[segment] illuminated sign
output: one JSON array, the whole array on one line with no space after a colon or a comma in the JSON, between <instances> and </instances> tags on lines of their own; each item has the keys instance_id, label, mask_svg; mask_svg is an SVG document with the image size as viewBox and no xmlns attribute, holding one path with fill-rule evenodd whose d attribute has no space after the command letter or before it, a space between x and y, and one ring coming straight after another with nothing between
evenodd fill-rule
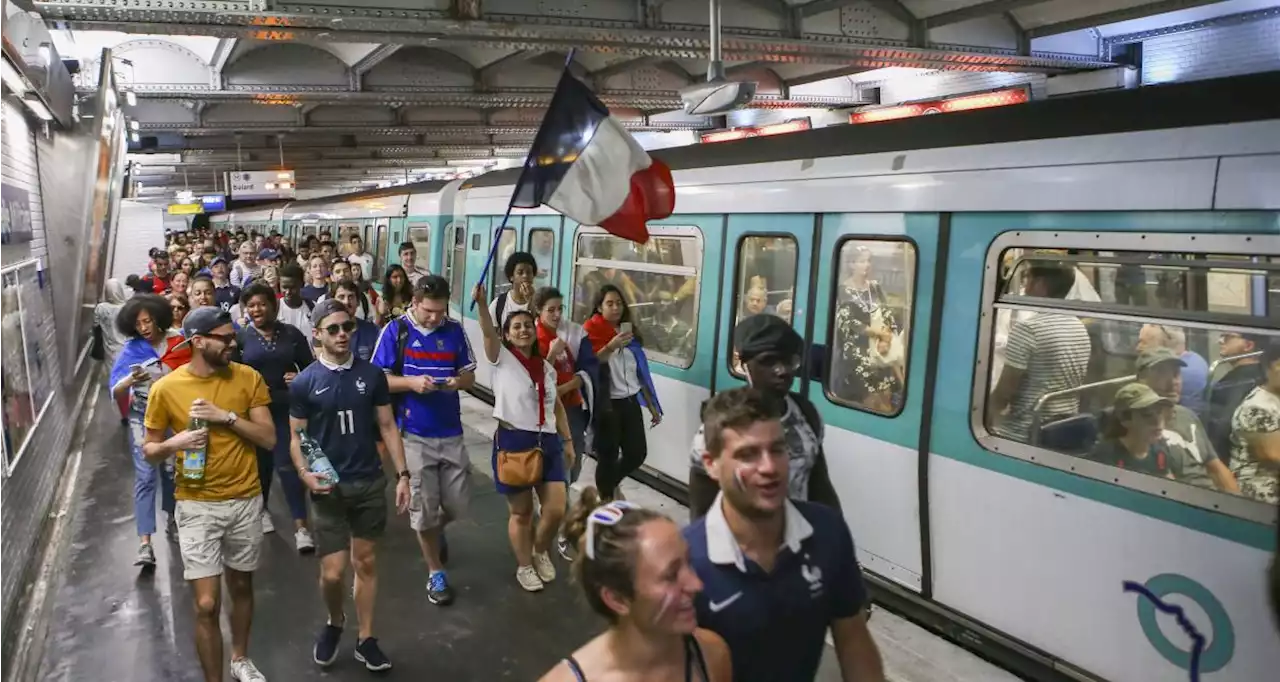
<instances>
[{"instance_id":1,"label":"illuminated sign","mask_svg":"<svg viewBox=\"0 0 1280 682\"><path fill-rule=\"evenodd\" d=\"M274 170L272 171L231 171L227 173L227 183L230 198L235 200L258 199L295 199L296 184L293 170Z\"/></svg>"},{"instance_id":2,"label":"illuminated sign","mask_svg":"<svg viewBox=\"0 0 1280 682\"><path fill-rule=\"evenodd\" d=\"M202 204L198 203L193 203L189 204L173 204L168 206L168 215L189 215L200 214L204 212L204 208Z\"/></svg>"},{"instance_id":3,"label":"illuminated sign","mask_svg":"<svg viewBox=\"0 0 1280 682\"><path fill-rule=\"evenodd\" d=\"M789 120L784 122L754 127L743 127L700 134L700 142L705 143L723 142L742 139L750 137L762 137L804 131L811 129L810 118L802 118Z\"/></svg>"},{"instance_id":4,"label":"illuminated sign","mask_svg":"<svg viewBox=\"0 0 1280 682\"><path fill-rule=\"evenodd\" d=\"M211 195L205 195L201 197L201 203L205 211L222 211L226 209L226 198L224 194L213 194Z\"/></svg>"},{"instance_id":5,"label":"illuminated sign","mask_svg":"<svg viewBox=\"0 0 1280 682\"><path fill-rule=\"evenodd\" d=\"M1006 90L963 96L945 100L885 107L861 111L851 114L849 121L854 124L878 122L934 114L955 112L1025 103L1030 100L1028 90L1024 88L1015 88Z\"/></svg>"}]
</instances>

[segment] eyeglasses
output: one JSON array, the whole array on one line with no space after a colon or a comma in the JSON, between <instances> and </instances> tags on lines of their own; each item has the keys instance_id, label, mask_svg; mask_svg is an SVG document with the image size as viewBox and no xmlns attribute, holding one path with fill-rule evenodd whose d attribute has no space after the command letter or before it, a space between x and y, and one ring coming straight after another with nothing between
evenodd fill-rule
<instances>
[{"instance_id":1,"label":"eyeglasses","mask_svg":"<svg viewBox=\"0 0 1280 682\"><path fill-rule=\"evenodd\" d=\"M323 328L325 332L331 335L337 335L340 331L344 331L348 333L353 333L357 326L356 322L350 320L341 324L332 324Z\"/></svg>"},{"instance_id":2,"label":"eyeglasses","mask_svg":"<svg viewBox=\"0 0 1280 682\"><path fill-rule=\"evenodd\" d=\"M774 353L764 353L753 358L755 363L775 370L782 369L793 371L799 371L802 365L802 358L799 356L786 356Z\"/></svg>"},{"instance_id":3,"label":"eyeglasses","mask_svg":"<svg viewBox=\"0 0 1280 682\"><path fill-rule=\"evenodd\" d=\"M224 344L229 345L236 340L236 335L233 333L223 334L205 333L196 335L199 336L210 338L220 341Z\"/></svg>"},{"instance_id":4,"label":"eyeglasses","mask_svg":"<svg viewBox=\"0 0 1280 682\"><path fill-rule=\"evenodd\" d=\"M639 506L623 500L617 500L601 506L592 512L588 518L586 533L586 556L590 559L595 560L594 536L596 526L613 526L620 522L628 510L639 509Z\"/></svg>"}]
</instances>

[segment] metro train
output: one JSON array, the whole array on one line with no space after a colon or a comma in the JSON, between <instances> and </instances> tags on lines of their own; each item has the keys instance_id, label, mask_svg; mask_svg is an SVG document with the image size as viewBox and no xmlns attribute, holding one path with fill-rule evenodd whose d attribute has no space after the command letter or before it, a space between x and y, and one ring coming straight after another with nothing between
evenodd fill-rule
<instances>
[{"instance_id":1,"label":"metro train","mask_svg":"<svg viewBox=\"0 0 1280 682\"><path fill-rule=\"evenodd\" d=\"M672 167L678 191L675 215L652 223L647 245L627 243L546 209L516 210L498 233L520 169L213 215L212 226L281 231L291 240L321 231L361 234L384 266L396 261L396 244L413 240L430 268L452 281L451 310L479 346L479 329L469 298L496 237L502 256L518 248L538 258L540 283L560 287L578 322L588 313L592 291L604 280L625 283L650 355L666 418L650 432L646 480L679 496L689 471L689 449L702 401L718 390L744 385L730 351L731 329L741 315L763 311L786 316L812 346L796 388L819 406L830 473L878 600L1030 679L1186 680L1194 659L1202 680L1269 680L1280 667L1280 636L1268 608L1266 568L1276 548L1276 504L1211 487L1112 467L1080 455L1097 439L1096 414L1132 376L1138 336L1146 324L1185 335L1187 349L1222 371L1238 360L1226 343L1238 335L1280 339L1280 101L1280 73L1151 88L654 152ZM1038 401L1035 423L1019 438L993 428L986 407L1002 363L1010 320L1040 310L1080 317L1091 337L1088 383L1054 394L1078 402L1077 414L1056 422ZM1020 273L1043 259L1075 265L1078 290L1064 299L1036 298L1019 289ZM1151 597L1183 610L1194 633L1157 608ZM880 325L892 340L879 348L859 329ZM487 285L501 289L501 257ZM489 375L482 362L477 383L487 387Z\"/></svg>"}]
</instances>

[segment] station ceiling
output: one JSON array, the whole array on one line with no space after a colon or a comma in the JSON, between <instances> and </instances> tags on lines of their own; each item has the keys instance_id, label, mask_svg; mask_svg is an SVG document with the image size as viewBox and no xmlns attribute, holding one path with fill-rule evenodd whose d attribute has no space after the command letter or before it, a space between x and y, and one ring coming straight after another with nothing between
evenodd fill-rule
<instances>
[{"instance_id":1,"label":"station ceiling","mask_svg":"<svg viewBox=\"0 0 1280 682\"><path fill-rule=\"evenodd\" d=\"M138 97L126 115L137 121L146 152L180 153L136 169L147 195L160 196L184 187L211 192L221 171L277 168L282 164L297 171L299 188L342 190L461 169L505 159L522 159L570 50L576 50L571 66L634 131L652 133L708 129L717 122L683 115L678 90L705 79L710 49L708 0L322 0L296 5L264 0L72 0L29 4L86 56L76 79L81 92L95 91L101 47L111 47L118 80ZM1040 53L1031 49L1039 39L1206 4L1206 0L723 0L723 49L728 78L759 82L754 108L843 109L868 102L853 76L891 67L937 70L1057 73L1111 66L1095 54Z\"/></svg>"}]
</instances>

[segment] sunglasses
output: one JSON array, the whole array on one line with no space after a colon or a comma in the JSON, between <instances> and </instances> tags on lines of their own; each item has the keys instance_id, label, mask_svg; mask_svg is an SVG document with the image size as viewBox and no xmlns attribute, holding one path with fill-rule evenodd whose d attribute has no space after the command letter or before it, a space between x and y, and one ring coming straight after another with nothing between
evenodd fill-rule
<instances>
[{"instance_id":1,"label":"sunglasses","mask_svg":"<svg viewBox=\"0 0 1280 682\"><path fill-rule=\"evenodd\" d=\"M222 334L207 333L205 334L197 334L200 336L217 340L228 346L236 340L236 336L234 333Z\"/></svg>"},{"instance_id":2,"label":"sunglasses","mask_svg":"<svg viewBox=\"0 0 1280 682\"><path fill-rule=\"evenodd\" d=\"M792 371L799 371L802 365L802 358L799 356L786 356L773 353L764 353L753 358L754 363L775 370L780 369L784 369Z\"/></svg>"},{"instance_id":3,"label":"sunglasses","mask_svg":"<svg viewBox=\"0 0 1280 682\"><path fill-rule=\"evenodd\" d=\"M331 335L337 335L340 331L344 331L348 333L354 332L357 326L356 322L350 320L341 324L331 324L323 328L325 332Z\"/></svg>"},{"instance_id":4,"label":"sunglasses","mask_svg":"<svg viewBox=\"0 0 1280 682\"><path fill-rule=\"evenodd\" d=\"M590 559L595 560L594 536L596 526L613 526L620 522L628 510L639 509L639 506L623 500L617 500L601 506L594 510L588 518L586 533L586 556Z\"/></svg>"}]
</instances>

